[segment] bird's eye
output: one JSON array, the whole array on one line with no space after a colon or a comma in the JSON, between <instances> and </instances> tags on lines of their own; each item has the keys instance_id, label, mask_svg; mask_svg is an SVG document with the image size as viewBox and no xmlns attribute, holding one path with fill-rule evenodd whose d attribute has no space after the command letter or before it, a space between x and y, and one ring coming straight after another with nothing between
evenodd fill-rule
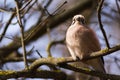
<instances>
[{"instance_id":1,"label":"bird's eye","mask_svg":"<svg viewBox=\"0 0 120 80\"><path fill-rule=\"evenodd\" d=\"M77 21L81 21L81 18L79 17L76 18Z\"/></svg>"},{"instance_id":2,"label":"bird's eye","mask_svg":"<svg viewBox=\"0 0 120 80\"><path fill-rule=\"evenodd\" d=\"M82 17L80 20L82 24L85 24L85 21Z\"/></svg>"}]
</instances>

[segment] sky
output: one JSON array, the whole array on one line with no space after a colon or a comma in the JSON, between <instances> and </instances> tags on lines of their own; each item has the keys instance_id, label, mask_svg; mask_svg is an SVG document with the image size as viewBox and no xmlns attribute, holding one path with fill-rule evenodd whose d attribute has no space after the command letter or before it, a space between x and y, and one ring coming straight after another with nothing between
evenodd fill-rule
<instances>
[{"instance_id":1,"label":"sky","mask_svg":"<svg viewBox=\"0 0 120 80\"><path fill-rule=\"evenodd\" d=\"M50 37L49 36L48 34L47 34L43 36L37 40L31 43L26 47L28 51L34 46L35 47L34 50L38 50L41 54L42 52L42 56L46 57L47 55L46 48L50 41L55 40L59 40L64 38L65 37L64 33L65 35L66 30L70 24L71 21L66 21L65 23L58 26L58 28L53 29L51 33L50 31ZM111 22L108 24L104 24L104 28L107 33L108 38L111 34L112 36L113 37L109 39L109 43L113 45L112 46L116 45L116 44L120 43L119 39L118 39L120 30L119 26L118 28L117 25L118 23L113 20L111 20L107 17L104 17L103 15L102 20L104 21ZM120 69L116 66L115 65L114 60L115 59L111 58L117 55L117 57L120 57L119 53L118 52L113 54L112 54L104 57L104 58L106 62L105 64L106 68L110 67L110 71L106 71L109 73L116 74L120 74ZM18 25L19 24L11 24L8 29L6 35L8 37L9 37L13 38L15 34L20 36L20 29ZM61 53L64 54L66 53L66 49L64 45L57 45L52 47L52 52L54 53L58 53L53 55L55 57L60 57L64 55L61 55ZM26 25L25 30L29 29L30 27L36 23L38 15L39 16L40 16L39 12L34 13L32 16L30 16L29 20ZM50 13L54 12L65 0L53 0L53 1L49 7L48 10ZM98 24L93 23L91 22L90 26L94 26L92 27L91 28L95 30L97 34L100 38L100 42L102 46L102 48L104 48L106 47L103 38L101 40L101 37L103 37L101 32L102 31L98 30ZM6 45L13 40L5 38L4 38L0 44L0 48L1 47ZM6 23L10 16L10 14L4 13L6 14L1 14L0 12L0 18L1 20L1 15L5 16L3 18L3 22ZM114 8L115 7L115 3L114 0L104 0L107 1L109 4L110 8ZM70 7L69 5L71 5L71 4L74 0L67 0L69 2L64 6L66 9ZM108 8L103 7L103 10L108 13L112 13L110 14L113 15L115 14L108 9ZM12 4L9 6L14 7L14 2L11 2L11 0L7 0L8 4ZM14 69L15 64L14 66L10 63L5 65L10 66L12 66L8 68L10 69ZM95 18L94 15L96 15L97 14L93 14L93 18L92 19L91 21L95 21L97 20L97 16ZM39 57L37 53L33 53L35 54L31 56L34 56L35 58L39 58ZM20 68L19 65L23 64L22 63L18 63L20 64L16 65L16 70ZM16 17L13 21L12 19L12 23L16 23ZM2 33L3 29L4 28L0 28L0 34ZM3 0L1 0L0 3L1 7L2 5L1 6ZM22 53L22 51L20 47L19 51ZM109 64L109 59L111 62L111 64ZM28 14L27 14L26 17L30 15ZM60 35L64 35L63 36L59 37ZM116 26L113 28L113 27L115 24ZM110 23L113 22L113 24ZM23 68L22 66L21 69ZM76 0L74 1L78 1ZM97 24L97 28L96 26ZM112 30L114 29L114 31ZM12 64L14 64L13 62ZM5 27L5 24L4 25ZM50 38L51 37L51 40Z\"/></svg>"}]
</instances>

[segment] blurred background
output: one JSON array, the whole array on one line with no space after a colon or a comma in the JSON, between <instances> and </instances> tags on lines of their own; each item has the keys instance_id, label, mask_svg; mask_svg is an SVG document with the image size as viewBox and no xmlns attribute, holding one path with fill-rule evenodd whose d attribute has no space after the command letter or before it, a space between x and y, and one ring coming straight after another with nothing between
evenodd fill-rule
<instances>
[{"instance_id":1,"label":"blurred background","mask_svg":"<svg viewBox=\"0 0 120 80\"><path fill-rule=\"evenodd\" d=\"M65 57L70 56L68 51L64 43L65 35L67 29L71 24L72 17L76 14L81 14L85 16L87 23L87 25L93 29L96 33L99 39L101 46L102 49L106 48L105 40L99 27L97 15L97 10L98 2L100 1L88 0L18 0L20 5L19 6L21 10L21 17L24 28L26 41L26 49L28 53L26 57L30 60L34 60L40 58L39 54L36 52L40 53L42 57L48 57L49 51L48 53L47 47L51 42L56 41L63 41L63 42L57 43L51 46L51 49L50 49L52 57ZM17 21L18 21L16 15L14 15L14 13L16 5L14 0L1 0L0 3L0 59L0 69L3 70L20 70L24 69L24 64L22 60L15 60L17 59L21 59L22 57L22 53L23 51L20 44L20 34L21 36L20 28ZM105 0L102 9L101 14L102 18L102 22L108 38L110 46L112 47L116 45L120 44L120 9L119 4L120 6L120 0ZM107 73L120 75L120 50L109 55L105 56L104 55L105 67ZM67 14L67 11L69 16L65 17L66 18L62 17L63 21L56 18L61 16L65 14ZM74 73L69 71L64 71L70 75L71 75ZM52 23L52 18L56 17L55 18L57 19L55 21L53 18L53 22ZM43 66L41 68L45 69L47 67ZM41 27L41 25L43 25L46 24L46 26ZM37 31L34 31L35 28L38 28ZM18 80L23 80L23 78L19 78ZM85 6L84 3L89 3ZM71 11L69 10L73 10L76 9L76 11ZM82 9L78 7L83 6ZM45 79L38 79L40 80L47 80ZM9 79L12 80L16 80L18 79ZM31 80L29 79L24 79L27 80ZM83 5L79 4L83 3ZM38 80L37 79L33 79L36 80ZM73 13L68 13L71 12ZM1 36L4 35L3 37Z\"/></svg>"}]
</instances>

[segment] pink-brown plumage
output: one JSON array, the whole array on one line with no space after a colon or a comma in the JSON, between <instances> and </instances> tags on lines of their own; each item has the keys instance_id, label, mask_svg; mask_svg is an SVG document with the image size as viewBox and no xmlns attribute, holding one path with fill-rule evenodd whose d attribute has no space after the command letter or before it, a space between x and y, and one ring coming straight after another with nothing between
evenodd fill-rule
<instances>
[{"instance_id":1,"label":"pink-brown plumage","mask_svg":"<svg viewBox=\"0 0 120 80\"><path fill-rule=\"evenodd\" d=\"M101 49L100 46L99 42L94 31L88 27L86 25L84 20L84 16L80 15L77 15L73 17L73 21L71 25L68 29L66 35L66 44L69 51L74 60L76 60L78 56L79 59L85 58L84 57L88 56L93 52L99 51ZM103 63L102 58L95 58L97 59L88 60L83 62L84 64L89 66L93 68L93 69L101 72L105 72ZM98 79L93 79L96 80L100 80ZM84 65L83 66L84 68Z\"/></svg>"}]
</instances>

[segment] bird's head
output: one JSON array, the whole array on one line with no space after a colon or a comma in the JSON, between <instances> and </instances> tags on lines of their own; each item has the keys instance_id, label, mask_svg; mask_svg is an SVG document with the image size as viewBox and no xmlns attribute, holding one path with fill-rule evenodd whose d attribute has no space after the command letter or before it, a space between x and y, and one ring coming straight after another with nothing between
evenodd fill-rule
<instances>
[{"instance_id":1,"label":"bird's head","mask_svg":"<svg viewBox=\"0 0 120 80\"><path fill-rule=\"evenodd\" d=\"M76 15L73 17L72 24L73 24L77 22L78 23L82 25L86 24L85 23L85 19L83 15Z\"/></svg>"}]
</instances>

